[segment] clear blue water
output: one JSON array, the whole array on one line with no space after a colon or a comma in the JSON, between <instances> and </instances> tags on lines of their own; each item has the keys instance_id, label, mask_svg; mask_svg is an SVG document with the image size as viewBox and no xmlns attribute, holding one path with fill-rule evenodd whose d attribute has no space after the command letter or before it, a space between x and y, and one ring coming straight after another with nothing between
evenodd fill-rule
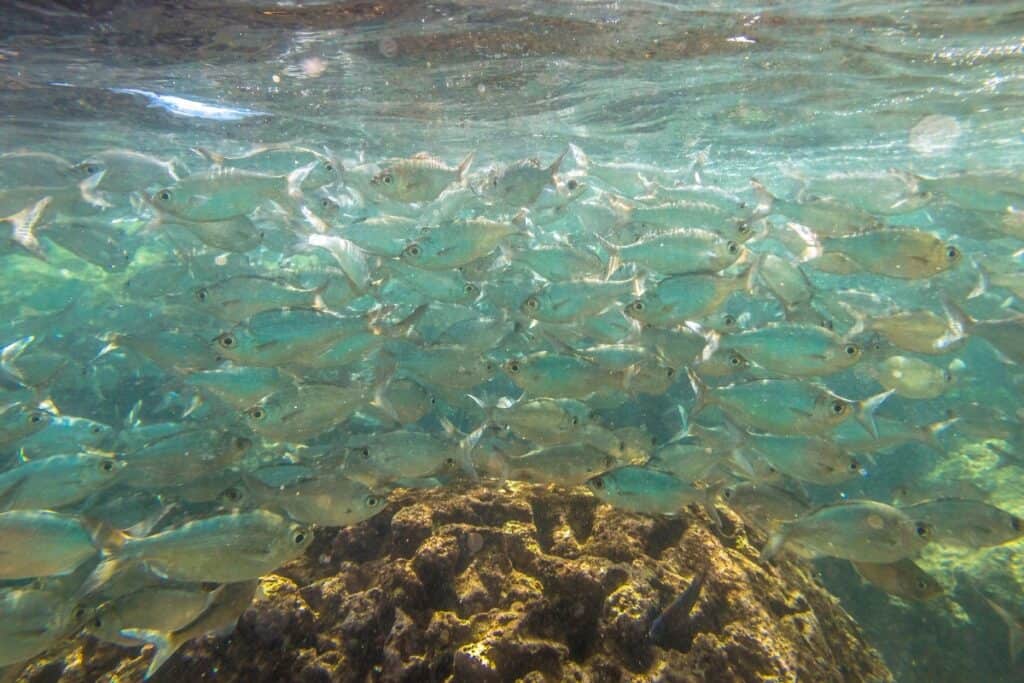
<instances>
[{"instance_id":1,"label":"clear blue water","mask_svg":"<svg viewBox=\"0 0 1024 683\"><path fill-rule=\"evenodd\" d=\"M894 312L926 310L946 321L951 305L982 321L1021 315L1024 184L1024 10L1019 3L719 2L316 3L188 2L183 4L8 2L0 16L0 196L9 226L29 226L0 251L0 344L8 349L1 381L7 419L40 410L49 424L35 437L11 427L2 446L5 475L48 455L113 452L135 473L82 492L48 507L126 527L151 519L159 505L178 498L195 505L156 530L223 513L222 493L241 476L283 462L312 467L316 477L361 472L366 490L383 496L394 485L442 485L467 473L499 479L510 467L494 466L487 417L465 394L492 405L500 397L577 399L601 429L644 429L638 465L687 425L696 402L687 369L714 386L779 375L779 368L712 369L674 355L622 315L631 301L673 274L623 252L620 268L608 267L612 248L672 228L705 228L730 240L741 223L753 229L740 263L695 269L698 276L722 282L756 262L755 286L658 327L688 326L712 343L703 355L722 360L730 336L790 321L830 325L839 340L858 344L858 362L791 380L856 401L880 393L890 355L927 362L950 382L926 398L901 385L876 413L894 431L958 419L938 434L939 450L909 438L882 453L858 457L854 473L827 485L766 472L758 461L704 477L723 486L751 477L798 489L816 506L854 498L901 504L933 498L985 498L1000 509L1024 515L1021 439L1021 329L960 328L960 342L931 355L884 342L864 327ZM899 601L856 577L846 560L816 560L824 585L838 594L901 681L960 680L972 670L993 681L1021 680L1007 653L1007 631L982 594L1019 617L1023 564L1013 542L965 551L931 542L917 560L946 590L942 597L920 603ZM256 389L250 402L197 389L196 375L233 358L222 337L249 328L257 310L316 306L297 337L313 338L332 312L360 322L363 346L345 355L332 344L292 347L283 358L234 356L234 364L287 372L265 385L274 393L325 385L350 392L311 399L277 393L307 411L326 402L352 401L352 411L313 416L309 429L261 427L252 409L278 405ZM867 260L838 275L811 261L808 238L867 233L870 229L923 231L957 252L957 263L910 280L871 267L891 246L867 249ZM479 449L455 472L422 468L353 470L347 457L369 441L399 430L437 438L449 449L483 424ZM423 271L403 252L428 228L477 217L501 221L510 233L475 259ZM555 376L553 391L525 388L508 364L540 350L596 364L597 344L633 344L634 364L602 356L607 385L578 389ZM452 169L448 193L410 202L380 186L394 163L425 151ZM536 323L525 301L556 280L637 280L614 294L589 290L570 298L579 315ZM567 153L540 197L501 203L487 183L515 162L535 158L544 168ZM765 253L805 272L815 307L784 305L766 281ZM170 434L190 433L198 445L171 448L167 458L223 449L186 481L163 463L139 460ZM599 266L545 279L524 264L528 250L566 245ZM217 154L228 167L283 177L239 200L262 180L246 180L235 190L174 180L206 172ZM367 218L409 224L386 253L337 241ZM246 204L231 226L182 225L210 193ZM278 278L232 290L249 308L212 310L197 295L239 275ZM325 162L330 176L288 193L284 175ZM147 176L123 158L102 157L111 148L148 154ZM111 430L89 442L72 417L89 418ZM213 441L226 433L248 440L244 455ZM477 288L469 293L438 292L432 277ZM666 210L668 202L696 198L719 207ZM766 427L722 408L726 418L757 434ZM0 491L0 508L15 509L22 489ZM554 445L519 434L519 453ZM24 170L35 152L48 156L38 177ZM161 208L159 194L166 186L185 204ZM830 211L792 229L810 205ZM723 464L722 442L690 433L689 440L712 445ZM754 177L776 197L774 206L753 191ZM457 179L454 167L473 152L466 176ZM330 347L339 359L307 362ZM721 426L721 415L709 409L706 424ZM478 381L451 379L479 371Z\"/></svg>"}]
</instances>

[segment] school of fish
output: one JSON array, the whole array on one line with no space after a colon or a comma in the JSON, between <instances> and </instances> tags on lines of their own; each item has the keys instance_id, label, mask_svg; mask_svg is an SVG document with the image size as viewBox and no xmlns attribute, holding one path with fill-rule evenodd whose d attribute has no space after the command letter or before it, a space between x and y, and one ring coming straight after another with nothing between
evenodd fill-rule
<instances>
[{"instance_id":1,"label":"school of fish","mask_svg":"<svg viewBox=\"0 0 1024 683\"><path fill-rule=\"evenodd\" d=\"M28 149L0 154L2 329L0 348L0 667L17 665L81 632L125 646L155 645L150 675L189 639L231 628L256 594L259 578L307 551L319 527L355 525L382 510L392 489L522 481L587 488L604 503L647 515L671 515L696 504L724 534L718 509L725 505L767 535L762 562L784 554L848 559L866 581L907 600L927 600L943 588L913 561L929 543L989 548L1024 536L1023 520L964 489L936 490L905 482L883 500L855 495L861 481L890 469L906 447L926 449L937 465L950 453L950 433L988 441L1009 467L1023 466L1019 364L1024 363L1024 176L1007 170L926 177L892 169L871 174L811 176L755 179L736 193L702 181L701 173L592 159L575 145L544 159L502 160L480 170L476 153L372 160L340 158L325 147L281 144L230 152L194 148L168 160L126 149L95 150L73 159ZM975 362L1005 368L1003 386L972 387Z\"/></svg>"}]
</instances>

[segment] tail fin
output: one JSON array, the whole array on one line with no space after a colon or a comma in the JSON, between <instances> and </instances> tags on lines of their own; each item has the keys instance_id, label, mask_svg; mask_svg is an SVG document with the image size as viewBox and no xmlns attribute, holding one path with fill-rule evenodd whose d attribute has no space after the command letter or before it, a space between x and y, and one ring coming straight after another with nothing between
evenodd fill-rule
<instances>
[{"instance_id":1,"label":"tail fin","mask_svg":"<svg viewBox=\"0 0 1024 683\"><path fill-rule=\"evenodd\" d=\"M931 423L920 428L918 432L920 442L923 443L939 453L944 453L946 449L943 446L938 440L937 435L955 423L959 421L959 417L953 416L949 418Z\"/></svg>"},{"instance_id":2,"label":"tail fin","mask_svg":"<svg viewBox=\"0 0 1024 683\"><path fill-rule=\"evenodd\" d=\"M311 162L292 171L286 177L286 192L288 196L294 199L302 199L302 184L319 162Z\"/></svg>"},{"instance_id":3,"label":"tail fin","mask_svg":"<svg viewBox=\"0 0 1024 683\"><path fill-rule=\"evenodd\" d=\"M959 337L967 336L977 321L970 316L947 296L941 296L941 302L943 307L952 324L952 331Z\"/></svg>"},{"instance_id":4,"label":"tail fin","mask_svg":"<svg viewBox=\"0 0 1024 683\"><path fill-rule=\"evenodd\" d=\"M687 372L691 386L695 395L695 400L690 412L690 418L693 418L706 408L709 402L709 389L702 379L688 366Z\"/></svg>"},{"instance_id":5,"label":"tail fin","mask_svg":"<svg viewBox=\"0 0 1024 683\"><path fill-rule=\"evenodd\" d=\"M369 267L366 255L361 249L352 242L336 235L312 234L307 237L307 241L311 246L320 247L330 252L346 275L359 291L365 292L369 285L370 279Z\"/></svg>"},{"instance_id":6,"label":"tail fin","mask_svg":"<svg viewBox=\"0 0 1024 683\"><path fill-rule=\"evenodd\" d=\"M52 197L47 196L30 206L4 219L12 225L10 239L30 253L45 261L45 255L35 232L49 205L52 201Z\"/></svg>"},{"instance_id":7,"label":"tail fin","mask_svg":"<svg viewBox=\"0 0 1024 683\"><path fill-rule=\"evenodd\" d=\"M1007 625L1008 632L1009 652L1011 665L1016 662L1022 646L1024 638L1024 626L1007 610L986 596L982 595L983 598L990 607L1003 621Z\"/></svg>"},{"instance_id":8,"label":"tail fin","mask_svg":"<svg viewBox=\"0 0 1024 683\"><path fill-rule=\"evenodd\" d=\"M552 177L552 179L557 172L564 158L569 151L568 147L547 169L549 173Z\"/></svg>"},{"instance_id":9,"label":"tail fin","mask_svg":"<svg viewBox=\"0 0 1024 683\"><path fill-rule=\"evenodd\" d=\"M479 480L474 463L472 459L472 451L480 439L487 425L482 425L475 430L471 434L463 435L459 442L459 457L458 457L460 468L475 482ZM440 419L441 424L445 431L450 436L456 436L460 433L447 418L442 416Z\"/></svg>"},{"instance_id":10,"label":"tail fin","mask_svg":"<svg viewBox=\"0 0 1024 683\"><path fill-rule=\"evenodd\" d=\"M788 530L789 524L782 524L778 530L771 535L763 548L759 556L759 561L766 562L772 559L782 550L788 538Z\"/></svg>"},{"instance_id":11,"label":"tail fin","mask_svg":"<svg viewBox=\"0 0 1024 683\"><path fill-rule=\"evenodd\" d=\"M456 177L457 182L462 182L463 178L473 162L475 154L475 150L468 154L458 166Z\"/></svg>"},{"instance_id":12,"label":"tail fin","mask_svg":"<svg viewBox=\"0 0 1024 683\"><path fill-rule=\"evenodd\" d=\"M754 214L756 216L766 216L771 213L775 198L766 188L762 183L755 178L751 178L750 182L758 202Z\"/></svg>"},{"instance_id":13,"label":"tail fin","mask_svg":"<svg viewBox=\"0 0 1024 683\"><path fill-rule=\"evenodd\" d=\"M140 629L124 629L120 631L121 635L153 645L155 652L143 680L147 680L160 669L163 665L187 640L176 633L163 633L156 631Z\"/></svg>"},{"instance_id":14,"label":"tail fin","mask_svg":"<svg viewBox=\"0 0 1024 683\"><path fill-rule=\"evenodd\" d=\"M856 418L860 423L874 438L878 439L878 430L874 418L874 414L878 407L882 405L894 392L894 390L889 390L857 402L856 407Z\"/></svg>"},{"instance_id":15,"label":"tail fin","mask_svg":"<svg viewBox=\"0 0 1024 683\"><path fill-rule=\"evenodd\" d=\"M23 381L23 378L18 370L13 365L36 338L30 335L5 346L0 353L0 368L9 375L19 381Z\"/></svg>"},{"instance_id":16,"label":"tail fin","mask_svg":"<svg viewBox=\"0 0 1024 683\"><path fill-rule=\"evenodd\" d=\"M610 279L613 274L617 271L621 264L621 259L620 255L621 247L612 243L600 235L595 233L595 236L601 243L608 253L609 258L605 276L606 280Z\"/></svg>"}]
</instances>

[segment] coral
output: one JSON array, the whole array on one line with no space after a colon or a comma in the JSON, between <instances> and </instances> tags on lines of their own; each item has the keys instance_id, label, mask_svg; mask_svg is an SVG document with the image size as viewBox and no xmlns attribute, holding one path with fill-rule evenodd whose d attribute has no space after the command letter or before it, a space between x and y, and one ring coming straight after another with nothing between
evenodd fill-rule
<instances>
[{"instance_id":1,"label":"coral","mask_svg":"<svg viewBox=\"0 0 1024 683\"><path fill-rule=\"evenodd\" d=\"M185 645L153 679L157 681L208 680L258 682L403 681L836 681L890 681L891 675L852 620L799 562L761 566L737 519L725 511L725 525L731 536L716 535L703 511L683 511L678 517L652 518L626 513L601 504L585 491L516 485L503 489L401 491L377 517L347 529L321 529L307 556L264 578L258 597L230 637L207 637ZM22 676L32 683L139 680L148 663L149 652L114 647L85 637L29 665ZM652 621L706 566L709 573L683 639L658 647L646 635Z\"/></svg>"}]
</instances>

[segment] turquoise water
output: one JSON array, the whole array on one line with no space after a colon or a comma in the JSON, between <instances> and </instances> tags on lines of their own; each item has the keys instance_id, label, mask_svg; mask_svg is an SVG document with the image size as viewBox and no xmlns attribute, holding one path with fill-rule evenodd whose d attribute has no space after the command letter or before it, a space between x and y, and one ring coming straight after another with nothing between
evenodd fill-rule
<instances>
[{"instance_id":1,"label":"turquoise water","mask_svg":"<svg viewBox=\"0 0 1024 683\"><path fill-rule=\"evenodd\" d=\"M373 517L392 489L523 480L589 488L603 501L647 514L670 514L684 504L730 506L727 494L753 480L770 497L795 496L803 518L815 507L854 499L884 502L901 534L923 520L932 539L897 538L900 558L878 553L861 526L830 528L831 548L805 542L825 585L843 600L900 681L1021 678L1007 651L1007 628L985 598L1020 618L1021 564L1014 517L985 518L1000 542L966 537L955 511L924 520L906 505L932 499L982 500L1008 514L1024 515L1020 452L1024 212L1024 16L1019 3L514 3L187 3L181 8L144 3L21 3L4 8L1 37L0 204L12 237L0 248L3 367L0 544L55 542L59 558L41 566L0 565L8 602L32 585L63 618L44 622L39 642L16 641L0 664L15 665L76 636L82 616L118 592L123 568L97 562L121 553L102 538L113 527L139 537L191 528L177 544L213 538L221 549L240 536L264 539L251 564L212 560L199 568L156 569L178 583L243 583L303 554L312 527L341 527ZM850 554L883 563L912 558L944 591L927 601L899 600L856 577ZM762 510L744 518L771 533L783 521ZM866 400L890 389L872 421ZM11 623L38 623L11 606ZM669 474L668 490L643 476Z\"/></svg>"}]
</instances>

